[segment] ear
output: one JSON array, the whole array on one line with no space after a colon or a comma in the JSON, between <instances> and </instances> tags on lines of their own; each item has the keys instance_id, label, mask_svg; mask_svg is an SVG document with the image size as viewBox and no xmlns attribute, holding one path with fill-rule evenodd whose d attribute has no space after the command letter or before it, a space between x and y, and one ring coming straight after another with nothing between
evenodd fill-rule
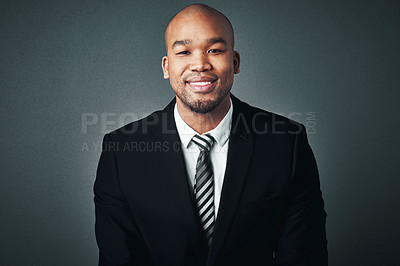
<instances>
[{"instance_id":1,"label":"ear","mask_svg":"<svg viewBox=\"0 0 400 266\"><path fill-rule=\"evenodd\" d=\"M168 57L166 56L165 55L162 59L162 67L164 75L164 79L169 79L168 64Z\"/></svg>"},{"instance_id":2,"label":"ear","mask_svg":"<svg viewBox=\"0 0 400 266\"><path fill-rule=\"evenodd\" d=\"M238 52L236 51L234 51L233 54L233 58L234 70L234 74L238 74L240 71L240 56Z\"/></svg>"}]
</instances>

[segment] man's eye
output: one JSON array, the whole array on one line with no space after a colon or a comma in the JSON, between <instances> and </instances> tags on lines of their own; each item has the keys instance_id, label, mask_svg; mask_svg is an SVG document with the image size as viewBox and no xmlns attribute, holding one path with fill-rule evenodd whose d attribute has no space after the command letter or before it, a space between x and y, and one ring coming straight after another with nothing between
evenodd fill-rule
<instances>
[{"instance_id":1,"label":"man's eye","mask_svg":"<svg viewBox=\"0 0 400 266\"><path fill-rule=\"evenodd\" d=\"M178 52L177 55L185 55L189 54L189 51L181 51L183 52Z\"/></svg>"},{"instance_id":2,"label":"man's eye","mask_svg":"<svg viewBox=\"0 0 400 266\"><path fill-rule=\"evenodd\" d=\"M217 49L216 49L212 49L207 52L209 53L220 53L224 51Z\"/></svg>"}]
</instances>

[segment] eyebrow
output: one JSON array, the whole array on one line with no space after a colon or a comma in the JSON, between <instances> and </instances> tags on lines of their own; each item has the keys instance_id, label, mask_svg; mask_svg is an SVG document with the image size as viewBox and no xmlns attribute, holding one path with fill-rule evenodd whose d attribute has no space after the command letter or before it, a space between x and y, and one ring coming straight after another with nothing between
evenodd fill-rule
<instances>
[{"instance_id":1,"label":"eyebrow","mask_svg":"<svg viewBox=\"0 0 400 266\"><path fill-rule=\"evenodd\" d=\"M220 43L224 45L227 45L227 41L221 37L214 37L206 40L209 44L213 44ZM188 39L184 39L182 40L176 40L172 45L172 49L176 47L177 46L181 46L188 45L192 43L192 40Z\"/></svg>"}]
</instances>

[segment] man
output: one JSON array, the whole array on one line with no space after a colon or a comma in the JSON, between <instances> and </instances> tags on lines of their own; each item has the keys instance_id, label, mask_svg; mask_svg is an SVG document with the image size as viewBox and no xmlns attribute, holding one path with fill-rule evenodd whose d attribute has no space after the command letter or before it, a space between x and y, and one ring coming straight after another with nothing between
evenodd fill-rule
<instances>
[{"instance_id":1,"label":"man","mask_svg":"<svg viewBox=\"0 0 400 266\"><path fill-rule=\"evenodd\" d=\"M320 189L318 173L315 160L307 139L304 126L280 116L252 107L236 98L230 93L234 74L239 73L240 59L239 53L234 50L234 37L232 27L228 19L213 8L197 4L184 8L170 21L165 32L165 42L167 54L162 60L163 76L169 80L176 97L167 107L105 136L95 184L96 236L100 252L99 265L327 265L325 226L326 215Z\"/></svg>"}]
</instances>

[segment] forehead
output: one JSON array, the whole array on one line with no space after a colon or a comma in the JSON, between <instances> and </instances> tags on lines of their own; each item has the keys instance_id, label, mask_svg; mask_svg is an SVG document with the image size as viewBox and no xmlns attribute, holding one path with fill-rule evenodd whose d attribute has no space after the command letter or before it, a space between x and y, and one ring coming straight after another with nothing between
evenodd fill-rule
<instances>
[{"instance_id":1,"label":"forehead","mask_svg":"<svg viewBox=\"0 0 400 266\"><path fill-rule=\"evenodd\" d=\"M217 15L213 15L195 14L196 15L184 16L178 16L173 19L169 25L167 29L165 34L165 38L167 49L171 49L174 42L181 40L190 40L194 43L199 42L204 42L211 38L215 38L220 37L224 39L229 43L231 42L232 36L230 28L228 24L224 19Z\"/></svg>"}]
</instances>

